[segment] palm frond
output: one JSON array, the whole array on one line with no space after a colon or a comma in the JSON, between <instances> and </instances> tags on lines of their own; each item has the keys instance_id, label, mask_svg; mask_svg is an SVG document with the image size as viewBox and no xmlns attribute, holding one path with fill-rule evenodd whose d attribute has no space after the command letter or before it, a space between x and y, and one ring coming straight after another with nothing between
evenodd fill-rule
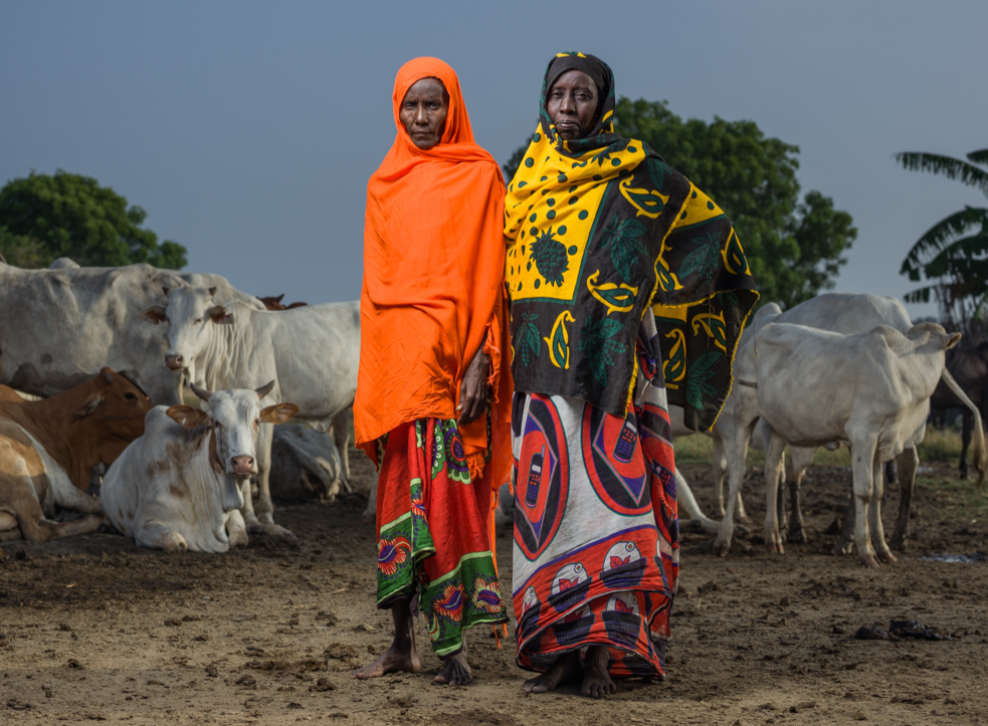
<instances>
[{"instance_id":1,"label":"palm frond","mask_svg":"<svg viewBox=\"0 0 988 726\"><path fill-rule=\"evenodd\" d=\"M966 185L976 187L988 196L988 172L959 159L947 156L922 152L899 152L893 156L905 169L913 171L924 171L945 176L950 179L957 180Z\"/></svg>"},{"instance_id":2,"label":"palm frond","mask_svg":"<svg viewBox=\"0 0 988 726\"><path fill-rule=\"evenodd\" d=\"M973 269L972 265L977 262L984 262L984 260L977 260L978 256L983 255L988 251L988 234L979 234L962 238L953 242L923 266L923 273L928 278L940 277L946 275L955 275L965 271L969 272Z\"/></svg>"},{"instance_id":3,"label":"palm frond","mask_svg":"<svg viewBox=\"0 0 988 726\"><path fill-rule=\"evenodd\" d=\"M933 285L920 288L910 291L903 296L903 300L908 303L929 303L932 295L936 290L938 286Z\"/></svg>"},{"instance_id":4,"label":"palm frond","mask_svg":"<svg viewBox=\"0 0 988 726\"><path fill-rule=\"evenodd\" d=\"M909 251L900 268L900 274L908 275L910 280L916 281L920 280L920 271L923 265L922 258L927 255L943 250L952 239L966 232L972 227L980 225L983 232L988 229L988 208L968 207L947 217L936 224L922 236Z\"/></svg>"},{"instance_id":5,"label":"palm frond","mask_svg":"<svg viewBox=\"0 0 988 726\"><path fill-rule=\"evenodd\" d=\"M988 165L988 149L983 149L974 151L967 154L967 158L970 162L986 165Z\"/></svg>"}]
</instances>

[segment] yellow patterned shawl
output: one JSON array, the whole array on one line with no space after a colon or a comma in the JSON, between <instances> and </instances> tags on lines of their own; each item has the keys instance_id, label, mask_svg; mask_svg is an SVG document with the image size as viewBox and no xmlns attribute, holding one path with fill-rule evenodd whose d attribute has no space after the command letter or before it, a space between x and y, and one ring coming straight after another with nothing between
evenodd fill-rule
<instances>
[{"instance_id":1,"label":"yellow patterned shawl","mask_svg":"<svg viewBox=\"0 0 988 726\"><path fill-rule=\"evenodd\" d=\"M577 397L616 415L625 415L637 370L635 347L642 316L654 308L664 362L662 366L671 403L685 406L687 424L701 431L712 426L730 390L733 354L745 320L757 299L747 262L734 230L721 209L645 144L613 133L614 78L607 66L609 88L602 89L598 126L584 139L569 141L558 138L547 112L545 82L540 105L541 120L518 171L507 188L504 232L509 241L505 276L511 298L512 367L516 390Z\"/></svg>"}]
</instances>

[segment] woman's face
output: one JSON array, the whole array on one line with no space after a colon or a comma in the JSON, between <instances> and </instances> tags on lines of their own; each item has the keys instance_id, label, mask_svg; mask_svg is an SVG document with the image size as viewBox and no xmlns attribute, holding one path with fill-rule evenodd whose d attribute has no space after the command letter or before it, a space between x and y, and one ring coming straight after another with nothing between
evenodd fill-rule
<instances>
[{"instance_id":1,"label":"woman's face","mask_svg":"<svg viewBox=\"0 0 988 726\"><path fill-rule=\"evenodd\" d=\"M419 80L408 90L399 110L399 117L417 148L424 150L430 149L439 143L443 134L448 111L449 97L444 86L438 79L429 77Z\"/></svg>"},{"instance_id":2,"label":"woman's face","mask_svg":"<svg viewBox=\"0 0 988 726\"><path fill-rule=\"evenodd\" d=\"M598 90L593 80L585 73L574 69L561 74L549 91L547 102L547 110L559 136L563 139L569 140L582 138L590 132L598 103Z\"/></svg>"}]
</instances>

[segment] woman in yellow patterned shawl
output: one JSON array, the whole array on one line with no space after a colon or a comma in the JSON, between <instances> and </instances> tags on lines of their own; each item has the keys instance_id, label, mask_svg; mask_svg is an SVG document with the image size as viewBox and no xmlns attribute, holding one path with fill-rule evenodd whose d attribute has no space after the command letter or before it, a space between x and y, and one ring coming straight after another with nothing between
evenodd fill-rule
<instances>
[{"instance_id":1,"label":"woman in yellow patterned shawl","mask_svg":"<svg viewBox=\"0 0 988 726\"><path fill-rule=\"evenodd\" d=\"M641 142L622 138L613 131L614 81L610 68L594 56L564 52L549 62L540 99L540 123L505 198L506 278L511 298L512 367L515 385L512 420L515 491L513 592L520 666L543 674L524 683L526 692L545 692L568 680L579 680L584 695L602 696L615 690L612 676L664 677L664 652L679 566L679 537L668 401L685 407L687 424L702 431L713 424L730 390L732 357L746 318L757 298L745 257L732 226L718 206Z\"/></svg>"}]
</instances>

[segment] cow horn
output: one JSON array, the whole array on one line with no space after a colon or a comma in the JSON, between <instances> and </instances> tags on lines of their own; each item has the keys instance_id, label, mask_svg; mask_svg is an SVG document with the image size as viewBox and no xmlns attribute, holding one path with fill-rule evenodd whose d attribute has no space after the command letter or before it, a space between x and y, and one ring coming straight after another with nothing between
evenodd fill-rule
<instances>
[{"instance_id":1,"label":"cow horn","mask_svg":"<svg viewBox=\"0 0 988 726\"><path fill-rule=\"evenodd\" d=\"M103 375L105 379L108 384L113 384L113 376L112 371L107 368L104 368Z\"/></svg>"},{"instance_id":2,"label":"cow horn","mask_svg":"<svg viewBox=\"0 0 988 726\"><path fill-rule=\"evenodd\" d=\"M203 389L198 386L193 382L190 382L190 387L193 392L199 398L204 401L208 402L212 394L209 390Z\"/></svg>"},{"instance_id":3,"label":"cow horn","mask_svg":"<svg viewBox=\"0 0 988 726\"><path fill-rule=\"evenodd\" d=\"M271 392L275 384L275 380L273 380L267 384L255 390L260 400L262 399Z\"/></svg>"}]
</instances>

